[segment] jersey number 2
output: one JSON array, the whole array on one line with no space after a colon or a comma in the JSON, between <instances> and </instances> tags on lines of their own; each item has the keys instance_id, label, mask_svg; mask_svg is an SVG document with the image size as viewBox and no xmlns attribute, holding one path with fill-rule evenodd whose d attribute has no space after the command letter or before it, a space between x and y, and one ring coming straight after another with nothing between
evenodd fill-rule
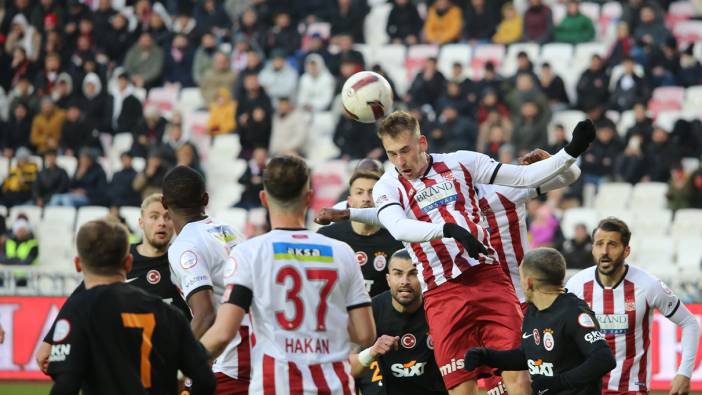
<instances>
[{"instance_id":1,"label":"jersey number 2","mask_svg":"<svg viewBox=\"0 0 702 395\"><path fill-rule=\"evenodd\" d=\"M292 279L292 286L287 292L286 299L294 304L294 314L292 319L288 319L284 311L277 311L276 314L277 321L282 328L288 330L296 330L302 323L304 316L304 305L303 301L299 296L302 286L302 276L298 270L290 266L287 266L280 269L276 276L276 283L284 285L287 278ZM337 279L337 274L336 270L326 269L305 269L306 278L310 281L320 281L324 283L320 291L320 299L317 309L316 316L317 320L316 327L316 331L326 331L325 319L327 311L327 298Z\"/></svg>"},{"instance_id":2,"label":"jersey number 2","mask_svg":"<svg viewBox=\"0 0 702 395\"><path fill-rule=\"evenodd\" d=\"M123 313L121 314L123 326L126 328L138 328L142 329L142 340L140 352L140 369L141 381L144 388L151 388L151 363L149 358L152 347L152 337L155 325L156 324L154 314L150 313L139 314L135 313Z\"/></svg>"}]
</instances>

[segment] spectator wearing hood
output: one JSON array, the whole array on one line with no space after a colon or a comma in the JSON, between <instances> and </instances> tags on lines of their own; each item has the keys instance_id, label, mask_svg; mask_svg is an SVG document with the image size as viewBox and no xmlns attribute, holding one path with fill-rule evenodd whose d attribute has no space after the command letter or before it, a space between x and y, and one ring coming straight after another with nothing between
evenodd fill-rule
<instances>
[{"instance_id":1,"label":"spectator wearing hood","mask_svg":"<svg viewBox=\"0 0 702 395\"><path fill-rule=\"evenodd\" d=\"M86 122L85 117L77 101L73 101L67 108L65 122L63 123L59 147L61 151L65 155L76 157L81 148L86 147L93 149L96 153L101 154L103 150L99 137L99 133L96 129L91 129Z\"/></svg>"},{"instance_id":2,"label":"spectator wearing hood","mask_svg":"<svg viewBox=\"0 0 702 395\"><path fill-rule=\"evenodd\" d=\"M102 92L102 82L96 73L88 73L83 80L82 85L82 97L78 98L79 105L84 115L87 128L100 131L109 130L105 124L105 114L106 100L105 96Z\"/></svg>"},{"instance_id":3,"label":"spectator wearing hood","mask_svg":"<svg viewBox=\"0 0 702 395\"><path fill-rule=\"evenodd\" d=\"M137 175L136 171L132 165L132 156L130 152L124 152L120 155L121 169L113 174L112 178L109 184L110 197L111 201L110 203L112 207L116 207L131 206L135 207L140 206L141 200L141 194L132 188L133 182Z\"/></svg>"},{"instance_id":4,"label":"spectator wearing hood","mask_svg":"<svg viewBox=\"0 0 702 395\"><path fill-rule=\"evenodd\" d=\"M236 103L232 98L230 90L224 87L220 87L217 91L215 98L209 106L209 117L207 127L208 134L213 137L219 135L231 133L236 129Z\"/></svg>"},{"instance_id":5,"label":"spectator wearing hood","mask_svg":"<svg viewBox=\"0 0 702 395\"><path fill-rule=\"evenodd\" d=\"M69 183L69 187L68 192L61 194L54 194L47 205L51 206L56 206L79 207L87 205L105 205L108 203L106 174L98 162L96 153L89 148L82 148L79 155L77 168Z\"/></svg>"},{"instance_id":6,"label":"spectator wearing hood","mask_svg":"<svg viewBox=\"0 0 702 395\"><path fill-rule=\"evenodd\" d=\"M163 72L163 79L165 83L177 84L182 88L192 87L196 85L192 75L194 56L187 37L182 34L176 34L173 39L171 46L166 56Z\"/></svg>"},{"instance_id":7,"label":"spectator wearing hood","mask_svg":"<svg viewBox=\"0 0 702 395\"><path fill-rule=\"evenodd\" d=\"M66 109L71 101L73 101L73 81L70 75L65 72L59 74L57 79L56 84L54 84L50 94L51 98L55 102L57 106L63 109Z\"/></svg>"},{"instance_id":8,"label":"spectator wearing hood","mask_svg":"<svg viewBox=\"0 0 702 395\"><path fill-rule=\"evenodd\" d=\"M200 82L201 93L204 100L207 105L212 104L216 98L218 90L222 88L233 91L236 80L236 75L231 69L228 57L222 52L217 52L214 56L211 68L205 72Z\"/></svg>"},{"instance_id":9,"label":"spectator wearing hood","mask_svg":"<svg viewBox=\"0 0 702 395\"><path fill-rule=\"evenodd\" d=\"M62 128L65 121L65 111L57 107L50 97L44 97L41 102L41 112L35 116L32 122L32 126L30 136L30 142L37 153L42 154L48 150L57 148L61 137Z\"/></svg>"},{"instance_id":10,"label":"spectator wearing hood","mask_svg":"<svg viewBox=\"0 0 702 395\"><path fill-rule=\"evenodd\" d=\"M15 157L16 163L10 169L9 173L2 182L2 204L9 208L15 205L22 205L28 202L32 199L32 192L33 186L36 181L39 170L37 164L31 161L29 149L21 147L16 150Z\"/></svg>"},{"instance_id":11,"label":"spectator wearing hood","mask_svg":"<svg viewBox=\"0 0 702 395\"><path fill-rule=\"evenodd\" d=\"M48 150L44 156L44 167L38 174L37 179L33 187L33 202L39 207L44 207L50 200L54 194L67 193L70 181L69 177L66 171L57 165L57 151L53 150Z\"/></svg>"},{"instance_id":12,"label":"spectator wearing hood","mask_svg":"<svg viewBox=\"0 0 702 395\"><path fill-rule=\"evenodd\" d=\"M164 50L156 44L151 34L145 32L140 35L137 43L132 46L127 53L124 62L124 67L126 72L130 73L132 81L137 87L151 87L158 83L164 63Z\"/></svg>"},{"instance_id":13,"label":"spectator wearing hood","mask_svg":"<svg viewBox=\"0 0 702 395\"><path fill-rule=\"evenodd\" d=\"M555 41L567 43L576 44L592 41L595 37L595 31L593 23L589 17L582 14L579 9L579 3L574 0L569 0L566 6L566 14L562 21L556 27L554 33Z\"/></svg>"},{"instance_id":14,"label":"spectator wearing hood","mask_svg":"<svg viewBox=\"0 0 702 395\"><path fill-rule=\"evenodd\" d=\"M39 53L41 46L41 34L30 24L24 14L18 13L13 17L10 29L5 40L5 52L10 54L16 46L22 47L30 60L34 61L38 59Z\"/></svg>"},{"instance_id":15,"label":"spectator wearing hood","mask_svg":"<svg viewBox=\"0 0 702 395\"><path fill-rule=\"evenodd\" d=\"M5 126L5 133L2 134L0 143L2 144L3 155L7 158L11 158L19 147L30 147L30 138L32 123L32 119L27 104L21 100L15 106L12 114L9 120Z\"/></svg>"},{"instance_id":16,"label":"spectator wearing hood","mask_svg":"<svg viewBox=\"0 0 702 395\"><path fill-rule=\"evenodd\" d=\"M460 8L456 5L452 4L450 0L437 0L429 9L427 13L427 17L424 24L423 34L426 41L431 44L441 45L456 41L461 38L462 30L462 13Z\"/></svg>"},{"instance_id":17,"label":"spectator wearing hood","mask_svg":"<svg viewBox=\"0 0 702 395\"><path fill-rule=\"evenodd\" d=\"M419 43L421 28L423 22L419 14L416 6L409 0L394 0L392 9L389 15L386 31L391 41L396 44L400 44L413 45Z\"/></svg>"},{"instance_id":18,"label":"spectator wearing hood","mask_svg":"<svg viewBox=\"0 0 702 395\"><path fill-rule=\"evenodd\" d=\"M551 9L546 5L544 5L542 0L529 0L529 5L523 15L524 33L524 39L530 42L534 42L539 44L543 44L551 40L553 32L553 18Z\"/></svg>"},{"instance_id":19,"label":"spectator wearing hood","mask_svg":"<svg viewBox=\"0 0 702 395\"><path fill-rule=\"evenodd\" d=\"M213 60L214 56L217 51L216 40L215 36L209 32L205 32L201 38L201 42L195 53L192 71L193 80L197 83L199 83L206 72L212 68Z\"/></svg>"},{"instance_id":20,"label":"spectator wearing hood","mask_svg":"<svg viewBox=\"0 0 702 395\"><path fill-rule=\"evenodd\" d=\"M276 49L272 51L272 57L270 61L259 74L259 81L261 85L274 102L283 97L293 97L296 91L298 80L298 74L295 69L286 62L284 49Z\"/></svg>"},{"instance_id":21,"label":"spectator wearing hood","mask_svg":"<svg viewBox=\"0 0 702 395\"><path fill-rule=\"evenodd\" d=\"M110 116L109 130L115 134L118 133L132 132L142 116L142 103L134 96L132 87L129 80L129 75L125 73L121 73L117 79L117 87L108 98L106 107L108 111L106 115Z\"/></svg>"},{"instance_id":22,"label":"spectator wearing hood","mask_svg":"<svg viewBox=\"0 0 702 395\"><path fill-rule=\"evenodd\" d=\"M297 105L306 111L313 112L326 111L330 105L334 95L335 83L334 78L327 68L323 58L317 54L310 54L305 61L305 71L300 80L297 98Z\"/></svg>"},{"instance_id":23,"label":"spectator wearing hood","mask_svg":"<svg viewBox=\"0 0 702 395\"><path fill-rule=\"evenodd\" d=\"M36 263L39 253L39 249L38 242L33 234L28 220L25 215L20 214L13 224L12 229L12 234L5 241L2 249L0 252L0 264L18 266L28 266Z\"/></svg>"}]
</instances>

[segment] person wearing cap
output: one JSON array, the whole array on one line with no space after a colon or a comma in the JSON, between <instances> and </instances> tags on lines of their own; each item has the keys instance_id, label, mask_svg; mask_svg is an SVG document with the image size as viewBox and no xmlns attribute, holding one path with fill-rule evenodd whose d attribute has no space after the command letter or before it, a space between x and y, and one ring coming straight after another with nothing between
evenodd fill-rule
<instances>
[{"instance_id":1,"label":"person wearing cap","mask_svg":"<svg viewBox=\"0 0 702 395\"><path fill-rule=\"evenodd\" d=\"M66 171L57 165L57 150L49 150L44 155L44 168L39 173L33 188L33 196L34 202L38 207L42 207L49 202L54 194L59 194L67 192L70 181L69 177Z\"/></svg>"},{"instance_id":2,"label":"person wearing cap","mask_svg":"<svg viewBox=\"0 0 702 395\"><path fill-rule=\"evenodd\" d=\"M14 222L12 228L12 234L5 242L3 247L0 251L0 263L7 265L15 265L28 266L34 264L37 260L39 249L38 242L33 234L28 220L26 215L20 214Z\"/></svg>"},{"instance_id":3,"label":"person wearing cap","mask_svg":"<svg viewBox=\"0 0 702 395\"><path fill-rule=\"evenodd\" d=\"M36 182L38 171L38 165L30 160L30 153L28 149L24 147L20 147L15 154L15 165L11 168L9 173L2 183L2 203L9 208L15 205L20 205L31 200L33 184Z\"/></svg>"},{"instance_id":4,"label":"person wearing cap","mask_svg":"<svg viewBox=\"0 0 702 395\"><path fill-rule=\"evenodd\" d=\"M277 48L271 51L271 60L264 68L259 75L259 82L274 102L277 105L277 100L283 97L294 97L298 81L298 74L286 60L286 54L284 49Z\"/></svg>"}]
</instances>

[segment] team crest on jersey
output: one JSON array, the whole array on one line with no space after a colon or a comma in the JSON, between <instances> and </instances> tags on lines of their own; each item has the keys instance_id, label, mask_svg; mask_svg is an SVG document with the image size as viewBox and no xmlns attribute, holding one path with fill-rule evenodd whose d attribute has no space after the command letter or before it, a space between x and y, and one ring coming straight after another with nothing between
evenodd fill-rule
<instances>
[{"instance_id":1,"label":"team crest on jersey","mask_svg":"<svg viewBox=\"0 0 702 395\"><path fill-rule=\"evenodd\" d=\"M427 346L430 350L434 350L434 345L433 340L431 336L432 335L428 335L426 339Z\"/></svg>"},{"instance_id":2,"label":"team crest on jersey","mask_svg":"<svg viewBox=\"0 0 702 395\"><path fill-rule=\"evenodd\" d=\"M66 319L62 318L57 321L55 325L54 332L52 338L55 344L56 343L60 342L66 339L70 333L71 327L70 322Z\"/></svg>"},{"instance_id":3,"label":"team crest on jersey","mask_svg":"<svg viewBox=\"0 0 702 395\"><path fill-rule=\"evenodd\" d=\"M363 251L358 251L355 253L355 257L357 262L360 266L364 266L367 262L368 259L367 254Z\"/></svg>"},{"instance_id":4,"label":"team crest on jersey","mask_svg":"<svg viewBox=\"0 0 702 395\"><path fill-rule=\"evenodd\" d=\"M543 340L544 348L548 351L552 351L555 345L555 340L553 335L553 331L554 330L546 328L548 329L544 329Z\"/></svg>"},{"instance_id":5,"label":"team crest on jersey","mask_svg":"<svg viewBox=\"0 0 702 395\"><path fill-rule=\"evenodd\" d=\"M455 181L455 177L451 171L446 171L439 174L446 180L451 182Z\"/></svg>"},{"instance_id":6,"label":"team crest on jersey","mask_svg":"<svg viewBox=\"0 0 702 395\"><path fill-rule=\"evenodd\" d=\"M536 346L540 345L541 340L539 331L537 330L539 329L533 329L533 338Z\"/></svg>"},{"instance_id":7,"label":"team crest on jersey","mask_svg":"<svg viewBox=\"0 0 702 395\"><path fill-rule=\"evenodd\" d=\"M435 184L418 191L413 197L420 209L425 213L427 213L437 208L458 200L458 195L453 182L447 181Z\"/></svg>"},{"instance_id":8,"label":"team crest on jersey","mask_svg":"<svg viewBox=\"0 0 702 395\"><path fill-rule=\"evenodd\" d=\"M409 333L404 335L403 335L400 342L403 347L407 349L411 349L415 347L416 343L416 338L413 334Z\"/></svg>"},{"instance_id":9,"label":"team crest on jersey","mask_svg":"<svg viewBox=\"0 0 702 395\"><path fill-rule=\"evenodd\" d=\"M385 256L384 253L380 252L376 252L373 264L374 264L374 268L378 271L383 271L386 267L387 261Z\"/></svg>"},{"instance_id":10,"label":"team crest on jersey","mask_svg":"<svg viewBox=\"0 0 702 395\"><path fill-rule=\"evenodd\" d=\"M147 273L146 278L147 282L148 282L153 285L154 285L160 282L161 278L161 276L160 272L154 269L152 269Z\"/></svg>"},{"instance_id":11,"label":"team crest on jersey","mask_svg":"<svg viewBox=\"0 0 702 395\"><path fill-rule=\"evenodd\" d=\"M181 254L180 259L180 264L183 269L187 270L197 265L198 261L197 255L194 252L187 250Z\"/></svg>"},{"instance_id":12,"label":"team crest on jersey","mask_svg":"<svg viewBox=\"0 0 702 395\"><path fill-rule=\"evenodd\" d=\"M672 296L674 295L672 290L661 280L659 280L661 286L665 294L669 295L667 296Z\"/></svg>"},{"instance_id":13,"label":"team crest on jersey","mask_svg":"<svg viewBox=\"0 0 702 395\"><path fill-rule=\"evenodd\" d=\"M626 300L624 305L626 313L627 312L631 312L636 310L636 305L634 301L632 300Z\"/></svg>"}]
</instances>

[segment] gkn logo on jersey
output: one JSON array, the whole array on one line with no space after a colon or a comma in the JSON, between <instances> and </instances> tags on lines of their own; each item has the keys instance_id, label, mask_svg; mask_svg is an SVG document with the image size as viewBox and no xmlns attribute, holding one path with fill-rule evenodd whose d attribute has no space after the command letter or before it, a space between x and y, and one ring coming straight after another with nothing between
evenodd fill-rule
<instances>
[{"instance_id":1,"label":"gkn logo on jersey","mask_svg":"<svg viewBox=\"0 0 702 395\"><path fill-rule=\"evenodd\" d=\"M585 340L592 344L593 343L600 340L605 340L605 336L599 331L592 331L585 334L584 339Z\"/></svg>"},{"instance_id":2,"label":"gkn logo on jersey","mask_svg":"<svg viewBox=\"0 0 702 395\"><path fill-rule=\"evenodd\" d=\"M400 378L417 377L423 375L427 364L427 362L418 362L415 360L403 364L399 363L391 365L391 370L394 376Z\"/></svg>"},{"instance_id":3,"label":"gkn logo on jersey","mask_svg":"<svg viewBox=\"0 0 702 395\"><path fill-rule=\"evenodd\" d=\"M601 332L605 335L615 335L626 334L629 326L628 319L628 315L624 314L597 314L596 317L600 325Z\"/></svg>"},{"instance_id":4,"label":"gkn logo on jersey","mask_svg":"<svg viewBox=\"0 0 702 395\"><path fill-rule=\"evenodd\" d=\"M436 208L455 201L459 198L452 182L446 181L428 187L418 191L414 196L414 198L421 210L426 213Z\"/></svg>"},{"instance_id":5,"label":"gkn logo on jersey","mask_svg":"<svg viewBox=\"0 0 702 395\"><path fill-rule=\"evenodd\" d=\"M532 375L553 376L553 363L544 362L540 359L535 361L530 359L527 361L529 373Z\"/></svg>"}]
</instances>

